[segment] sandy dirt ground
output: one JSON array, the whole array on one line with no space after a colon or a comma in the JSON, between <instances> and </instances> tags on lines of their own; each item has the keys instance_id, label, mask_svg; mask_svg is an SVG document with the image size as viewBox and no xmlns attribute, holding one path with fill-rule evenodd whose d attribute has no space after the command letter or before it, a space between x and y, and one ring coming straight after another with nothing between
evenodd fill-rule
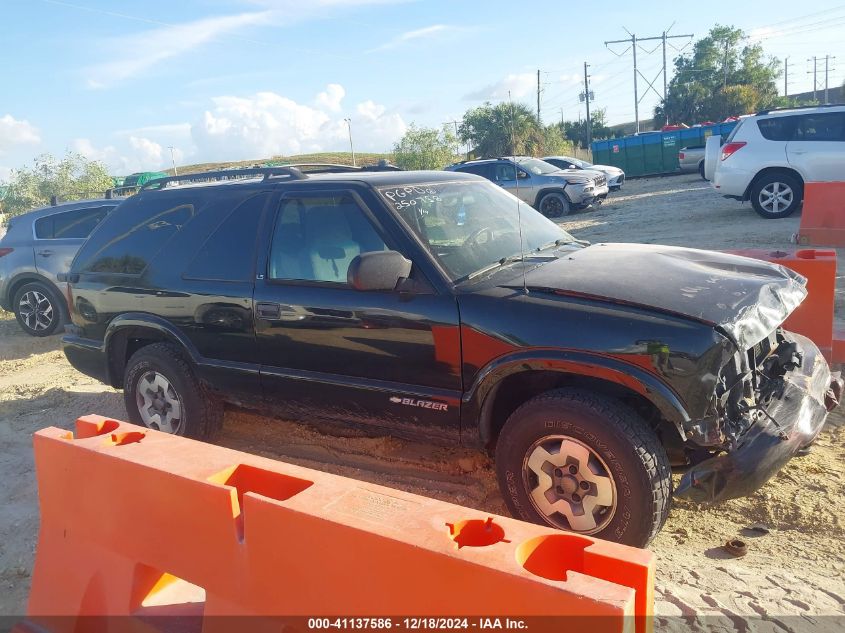
<instances>
[{"instance_id":1,"label":"sandy dirt ground","mask_svg":"<svg viewBox=\"0 0 845 633\"><path fill-rule=\"evenodd\" d=\"M651 547L658 556L656 608L664 623L682 623L689 628L706 627L729 631L839 630L845 611L845 416L835 413L810 455L793 459L785 469L753 496L710 507L675 501L668 523ZM72 370L59 350L59 338L33 339L21 333L11 315L0 313L0 534L0 614L20 614L25 607L38 525L37 497L31 447L31 433L47 425L70 427L77 416L92 412L124 419L123 395ZM492 464L486 456L470 450L436 448L386 437L344 436L243 411L228 411L218 444L462 504L486 512L507 513L496 485ZM720 249L745 247L790 248L789 238L798 228L798 218L764 222L748 207L719 197L694 175L630 181L599 210L570 216L562 224L577 237L594 241L624 241L662 243ZM750 548L745 558L733 559L720 548L732 536L745 539ZM766 526L766 533L748 529L757 523ZM743 620L746 616L756 619L751 627Z\"/></svg>"}]
</instances>

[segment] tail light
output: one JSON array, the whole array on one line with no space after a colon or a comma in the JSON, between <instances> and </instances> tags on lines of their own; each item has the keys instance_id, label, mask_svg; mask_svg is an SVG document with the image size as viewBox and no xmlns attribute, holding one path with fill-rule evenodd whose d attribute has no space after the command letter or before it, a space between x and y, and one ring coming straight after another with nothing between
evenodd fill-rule
<instances>
[{"instance_id":1,"label":"tail light","mask_svg":"<svg viewBox=\"0 0 845 633\"><path fill-rule=\"evenodd\" d=\"M11 253L15 249L7 247L2 247L4 248L0 248L0 257L2 257Z\"/></svg>"},{"instance_id":2,"label":"tail light","mask_svg":"<svg viewBox=\"0 0 845 633\"><path fill-rule=\"evenodd\" d=\"M685 153L683 152L679 152L679 160L684 160L685 156Z\"/></svg>"},{"instance_id":3,"label":"tail light","mask_svg":"<svg viewBox=\"0 0 845 633\"><path fill-rule=\"evenodd\" d=\"M724 161L740 149L746 145L746 142L733 142L725 144L722 148L721 153L721 161Z\"/></svg>"}]
</instances>

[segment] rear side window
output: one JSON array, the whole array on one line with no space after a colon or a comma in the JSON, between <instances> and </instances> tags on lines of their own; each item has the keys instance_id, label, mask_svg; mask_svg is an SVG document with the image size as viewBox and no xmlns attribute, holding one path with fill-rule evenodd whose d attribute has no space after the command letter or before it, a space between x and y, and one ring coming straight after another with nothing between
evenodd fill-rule
<instances>
[{"instance_id":1,"label":"rear side window","mask_svg":"<svg viewBox=\"0 0 845 633\"><path fill-rule=\"evenodd\" d=\"M469 165L458 169L462 172L470 173L484 177L490 179L491 177L491 169L490 171L491 164L487 163L483 164Z\"/></svg>"},{"instance_id":2,"label":"rear side window","mask_svg":"<svg viewBox=\"0 0 845 633\"><path fill-rule=\"evenodd\" d=\"M783 116L764 119L758 119L757 124L762 136L767 140L776 141L788 141L792 139L795 128L796 120L800 117L788 116Z\"/></svg>"},{"instance_id":3,"label":"rear side window","mask_svg":"<svg viewBox=\"0 0 845 633\"><path fill-rule=\"evenodd\" d=\"M251 197L235 208L204 243L185 271L184 278L225 281L250 281L253 275L256 239L262 212L269 194L262 193Z\"/></svg>"},{"instance_id":4,"label":"rear side window","mask_svg":"<svg viewBox=\"0 0 845 633\"><path fill-rule=\"evenodd\" d=\"M78 209L41 218L35 222L35 234L38 239L82 239L87 238L100 221L115 207L111 206L98 206L98 207Z\"/></svg>"},{"instance_id":5,"label":"rear side window","mask_svg":"<svg viewBox=\"0 0 845 633\"><path fill-rule=\"evenodd\" d=\"M177 204L172 197L158 197L151 199L135 196L122 204L112 215L108 223L104 223L102 229L95 232L83 248L73 269L83 272L92 272L133 275L140 275L152 260L196 213L191 203Z\"/></svg>"},{"instance_id":6,"label":"rear side window","mask_svg":"<svg viewBox=\"0 0 845 633\"><path fill-rule=\"evenodd\" d=\"M798 121L795 131L794 140L801 141L845 141L845 112L832 112L830 113L817 113L796 117Z\"/></svg>"}]
</instances>

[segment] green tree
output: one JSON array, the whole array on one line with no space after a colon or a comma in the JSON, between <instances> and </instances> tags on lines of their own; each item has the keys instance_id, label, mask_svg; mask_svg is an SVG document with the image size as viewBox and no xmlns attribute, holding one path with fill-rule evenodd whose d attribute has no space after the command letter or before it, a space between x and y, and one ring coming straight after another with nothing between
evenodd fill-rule
<instances>
[{"instance_id":1,"label":"green tree","mask_svg":"<svg viewBox=\"0 0 845 633\"><path fill-rule=\"evenodd\" d=\"M543 155L567 155L573 153L574 146L573 142L564 136L560 123L556 123L545 127L543 133Z\"/></svg>"},{"instance_id":2,"label":"green tree","mask_svg":"<svg viewBox=\"0 0 845 633\"><path fill-rule=\"evenodd\" d=\"M432 128L417 127L412 123L399 142L394 145L393 151L395 164L400 167L407 170L441 169L453 161L456 153L457 138L445 128L442 132Z\"/></svg>"},{"instance_id":3,"label":"green tree","mask_svg":"<svg viewBox=\"0 0 845 633\"><path fill-rule=\"evenodd\" d=\"M477 157L489 157L516 154L536 155L543 152L544 142L544 129L531 109L523 104L501 103L495 106L488 102L483 105L467 111L458 130L461 140L469 144Z\"/></svg>"},{"instance_id":4,"label":"green tree","mask_svg":"<svg viewBox=\"0 0 845 633\"><path fill-rule=\"evenodd\" d=\"M565 121L556 125L561 129L561 131L564 137L577 146L586 149L587 147L587 124L586 120L580 120L578 121ZM606 109L598 109L591 113L591 136L592 140L599 140L612 137L612 130L607 126L606 119Z\"/></svg>"},{"instance_id":5,"label":"green tree","mask_svg":"<svg viewBox=\"0 0 845 633\"><path fill-rule=\"evenodd\" d=\"M707 36L697 41L691 54L677 57L674 62L675 74L669 83L666 101L659 104L654 111L655 123L658 127L665 122L693 124L709 121L717 121L765 108L781 105L782 98L778 96L776 81L780 74L780 62L775 58L766 56L760 44L745 44L745 32L729 26L715 25Z\"/></svg>"},{"instance_id":6,"label":"green tree","mask_svg":"<svg viewBox=\"0 0 845 633\"><path fill-rule=\"evenodd\" d=\"M69 152L60 160L47 153L34 158L33 167L26 167L12 171L3 203L3 211L10 217L50 203L51 197L55 195L59 200L73 200L101 196L112 187L112 180L104 164L89 160L79 154Z\"/></svg>"}]
</instances>

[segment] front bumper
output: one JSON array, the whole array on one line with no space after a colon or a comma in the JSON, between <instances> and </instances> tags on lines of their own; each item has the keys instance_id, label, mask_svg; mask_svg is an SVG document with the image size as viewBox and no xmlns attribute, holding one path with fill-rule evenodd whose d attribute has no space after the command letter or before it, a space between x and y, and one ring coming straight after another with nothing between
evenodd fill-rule
<instances>
[{"instance_id":1,"label":"front bumper","mask_svg":"<svg viewBox=\"0 0 845 633\"><path fill-rule=\"evenodd\" d=\"M743 435L731 451L708 459L694 466L685 474L675 492L675 496L701 503L716 502L749 495L761 487L774 475L801 449L813 442L823 427L828 411L827 403L831 403L830 392L842 393L842 379L837 375L832 375L826 361L816 345L805 337L790 332L790 338L797 343L803 354L802 366L785 375L782 394L763 409L768 415L764 416Z\"/></svg>"}]
</instances>

